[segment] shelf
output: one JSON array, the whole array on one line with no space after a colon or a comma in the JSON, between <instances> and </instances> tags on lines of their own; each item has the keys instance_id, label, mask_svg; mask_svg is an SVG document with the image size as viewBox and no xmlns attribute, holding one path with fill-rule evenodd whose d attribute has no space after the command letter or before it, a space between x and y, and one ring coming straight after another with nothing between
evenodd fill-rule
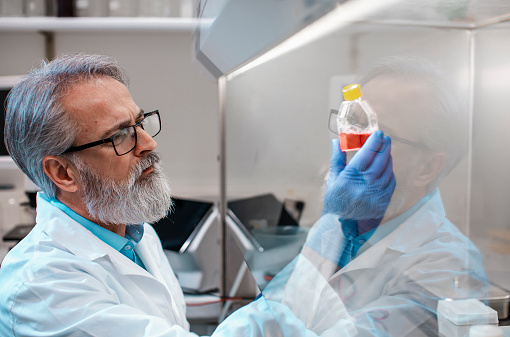
<instances>
[{"instance_id":1,"label":"shelf","mask_svg":"<svg viewBox=\"0 0 510 337\"><path fill-rule=\"evenodd\" d=\"M188 18L176 17L172 18L116 17L86 17L67 18L45 17L0 17L0 32L36 32L41 31L64 32L117 31L158 32L190 32L194 31L202 24L210 24L210 21L206 21L193 18Z\"/></svg>"}]
</instances>

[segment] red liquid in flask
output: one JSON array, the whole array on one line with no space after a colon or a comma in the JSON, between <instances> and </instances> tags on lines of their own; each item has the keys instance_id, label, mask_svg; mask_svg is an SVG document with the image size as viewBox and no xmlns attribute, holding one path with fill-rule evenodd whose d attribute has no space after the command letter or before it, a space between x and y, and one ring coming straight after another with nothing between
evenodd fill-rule
<instances>
[{"instance_id":1,"label":"red liquid in flask","mask_svg":"<svg viewBox=\"0 0 510 337\"><path fill-rule=\"evenodd\" d=\"M340 143L340 147L342 151L348 151L357 150L361 148L370 135L370 133L363 133L359 134L355 133L342 133L339 137Z\"/></svg>"}]
</instances>

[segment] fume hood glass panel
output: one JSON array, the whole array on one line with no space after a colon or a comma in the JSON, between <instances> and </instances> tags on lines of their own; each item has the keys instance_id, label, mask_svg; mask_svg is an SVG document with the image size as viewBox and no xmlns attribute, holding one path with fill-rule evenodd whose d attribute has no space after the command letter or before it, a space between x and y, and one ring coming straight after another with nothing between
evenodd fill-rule
<instances>
[{"instance_id":1,"label":"fume hood glass panel","mask_svg":"<svg viewBox=\"0 0 510 337\"><path fill-rule=\"evenodd\" d=\"M470 236L482 250L488 275L493 283L509 291L510 287L510 215L508 203L510 199L510 179L508 173L510 166L510 155L508 154L506 137L510 123L508 108L510 104L510 64L506 56L510 52L509 43L510 26L506 24L499 25L476 31L475 57L476 63L475 72L473 134L473 153L472 168L473 172L470 229Z\"/></svg>"},{"instance_id":2,"label":"fume hood glass panel","mask_svg":"<svg viewBox=\"0 0 510 337\"><path fill-rule=\"evenodd\" d=\"M460 27L465 26L479 27L489 23L494 23L508 15L510 12L510 2L503 0L436 0L423 2L418 0L391 1L379 11L368 16L366 20L371 20L385 22L405 21L409 24L423 24Z\"/></svg>"},{"instance_id":3,"label":"fume hood glass panel","mask_svg":"<svg viewBox=\"0 0 510 337\"><path fill-rule=\"evenodd\" d=\"M496 34L462 29L446 29L408 25L377 24L372 22L352 25L229 78L226 87L227 197L233 199L271 193L280 200L301 200L305 205L298 224L310 232L301 254L278 274L264 269L264 261L269 263L282 256L259 251L258 263L253 262L253 249L245 252L245 258L254 275L264 275L264 282L258 282L269 309L278 312L282 304L310 329L321 333L331 328L349 335L369 331L374 335L434 335L459 322L445 313L462 308L482 309L477 324L497 324L495 313L480 300L487 300L494 272L486 278L487 245L478 239L497 235L499 229L508 229L505 218L505 179L493 166L495 155L501 163L501 173L508 167L501 146L496 146L479 132L487 133L507 107L503 90L486 89L488 98L477 88L494 77L503 67L505 53ZM343 219L322 214L325 183L329 168L332 141L336 136L327 129L330 110L338 108L342 100L341 91L342 86L361 80L363 96L378 114L380 128L392 138L391 150L396 186L384 218L373 230L365 232L361 225L366 219ZM388 75L365 81L363 77L381 63L392 64L396 67L423 67L424 71L411 78ZM508 255L499 255L499 274L508 276ZM500 223L489 213L499 204ZM495 62L489 61L492 50L502 54ZM298 299L285 296L308 288ZM471 89L473 73L476 77L474 98ZM492 117L480 122L486 109ZM476 45L475 54L481 57L472 58L472 42ZM505 132L496 137L503 145ZM474 219L485 224L475 229ZM487 34L493 38L480 43ZM348 226L358 231L349 234ZM496 122L501 129L506 124ZM475 206L481 198L486 201ZM287 328L282 320L280 328Z\"/></svg>"},{"instance_id":4,"label":"fume hood glass panel","mask_svg":"<svg viewBox=\"0 0 510 337\"><path fill-rule=\"evenodd\" d=\"M331 148L330 140L336 136L328 130L329 109L338 109L342 100L342 86L360 79L373 65L387 57L395 56L427 59L433 63L439 63L448 73L467 104L469 84L469 33L462 30L447 30L411 27L405 28L371 25L360 25L352 29L353 33L341 31L263 64L229 80L227 87L227 189L230 197L264 193L270 191L281 199L302 199L306 202L300 224L310 227L321 214L321 193L329 167ZM467 164L464 160L455 169L455 173L442 183L456 192L451 198L446 190L442 198L452 199L451 207L455 207L457 222L462 231L466 231L466 200ZM469 114L467 110L462 117L462 125L468 124ZM415 110L402 115L413 121ZM382 88L389 91L393 88Z\"/></svg>"}]
</instances>

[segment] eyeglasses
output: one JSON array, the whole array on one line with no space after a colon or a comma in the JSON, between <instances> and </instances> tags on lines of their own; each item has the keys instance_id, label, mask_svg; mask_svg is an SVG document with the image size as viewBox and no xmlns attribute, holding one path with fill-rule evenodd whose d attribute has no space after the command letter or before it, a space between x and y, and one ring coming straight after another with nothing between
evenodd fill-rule
<instances>
[{"instance_id":1,"label":"eyeglasses","mask_svg":"<svg viewBox=\"0 0 510 337\"><path fill-rule=\"evenodd\" d=\"M137 133L136 128L140 126L145 131L152 137L155 137L161 131L161 121L159 111L155 109L155 111L144 113L141 121L133 125L123 128L110 137L97 141L77 146L71 147L62 153L69 153L83 150L103 144L112 143L115 152L119 157L130 152L136 147L137 141Z\"/></svg>"},{"instance_id":2,"label":"eyeglasses","mask_svg":"<svg viewBox=\"0 0 510 337\"><path fill-rule=\"evenodd\" d=\"M416 142L395 136L388 132L384 130L387 129L382 123L378 123L380 129L384 131L385 134L390 137L392 141L396 141L405 144L421 149L430 150L430 148L424 144ZM335 109L331 109L330 111L328 123L328 127L331 132L338 135L337 118L339 111Z\"/></svg>"}]
</instances>

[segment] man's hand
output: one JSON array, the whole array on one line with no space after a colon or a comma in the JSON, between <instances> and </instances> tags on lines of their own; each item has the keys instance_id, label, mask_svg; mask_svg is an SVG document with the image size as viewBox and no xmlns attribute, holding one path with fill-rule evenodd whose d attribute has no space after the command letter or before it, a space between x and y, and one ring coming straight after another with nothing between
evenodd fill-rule
<instances>
[{"instance_id":1,"label":"man's hand","mask_svg":"<svg viewBox=\"0 0 510 337\"><path fill-rule=\"evenodd\" d=\"M338 139L334 139L332 143L333 147L332 152L330 171L324 200L323 215L331 213L342 219L364 220L371 219L382 219L395 188L396 183L392 168L391 147L391 141L389 137L383 135L383 131L377 131L370 136L362 147L353 157L350 162L346 165L346 153L340 150Z\"/></svg>"}]
</instances>

